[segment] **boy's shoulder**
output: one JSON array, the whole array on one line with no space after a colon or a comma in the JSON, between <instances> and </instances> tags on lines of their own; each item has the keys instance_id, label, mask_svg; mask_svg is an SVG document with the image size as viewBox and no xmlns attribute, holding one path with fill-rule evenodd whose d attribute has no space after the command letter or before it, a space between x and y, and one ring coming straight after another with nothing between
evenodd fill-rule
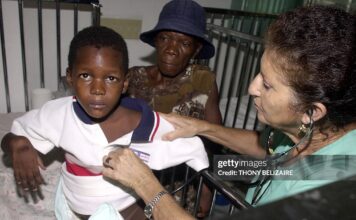
<instances>
[{"instance_id":1,"label":"boy's shoulder","mask_svg":"<svg viewBox=\"0 0 356 220\"><path fill-rule=\"evenodd\" d=\"M45 103L39 110L42 112L54 113L60 111L64 110L65 109L70 106L72 106L73 101L73 97L71 96L66 96L68 97L63 97L51 100Z\"/></svg>"},{"instance_id":2,"label":"boy's shoulder","mask_svg":"<svg viewBox=\"0 0 356 220\"><path fill-rule=\"evenodd\" d=\"M66 103L72 103L75 98L72 96L67 96L63 97L57 98L47 101L43 106L48 105L60 105Z\"/></svg>"},{"instance_id":3,"label":"boy's shoulder","mask_svg":"<svg viewBox=\"0 0 356 220\"><path fill-rule=\"evenodd\" d=\"M121 101L119 105L130 110L136 111L140 118L139 125L135 128L133 132L132 141L137 142L150 142L157 138L160 139L161 135L165 133L174 129L173 125L163 118L159 116L158 112L152 110L144 100L136 98L125 97Z\"/></svg>"},{"instance_id":4,"label":"boy's shoulder","mask_svg":"<svg viewBox=\"0 0 356 220\"><path fill-rule=\"evenodd\" d=\"M150 106L149 106L145 100L138 98L132 98L128 96L124 96L120 101L120 106L128 109L131 110L139 112L143 114L145 112L151 112L153 111Z\"/></svg>"}]
</instances>

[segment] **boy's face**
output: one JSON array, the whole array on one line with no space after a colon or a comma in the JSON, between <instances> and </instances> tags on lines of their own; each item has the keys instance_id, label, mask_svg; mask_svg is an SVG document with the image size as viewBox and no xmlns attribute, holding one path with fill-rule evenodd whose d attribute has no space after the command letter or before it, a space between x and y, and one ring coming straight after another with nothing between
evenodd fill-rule
<instances>
[{"instance_id":1,"label":"boy's face","mask_svg":"<svg viewBox=\"0 0 356 220\"><path fill-rule=\"evenodd\" d=\"M73 91L78 101L89 116L96 119L100 119L109 115L119 102L121 94L125 92L128 85L122 65L121 53L109 47L105 47L97 48L93 46L86 46L79 49L76 56L73 67L72 69L67 69L67 80Z\"/></svg>"}]
</instances>

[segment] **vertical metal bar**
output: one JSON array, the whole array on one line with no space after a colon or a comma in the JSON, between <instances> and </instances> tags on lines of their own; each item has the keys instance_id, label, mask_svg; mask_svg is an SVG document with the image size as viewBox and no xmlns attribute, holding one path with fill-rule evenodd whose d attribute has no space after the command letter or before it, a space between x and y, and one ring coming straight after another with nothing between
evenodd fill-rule
<instances>
[{"instance_id":1,"label":"vertical metal bar","mask_svg":"<svg viewBox=\"0 0 356 220\"><path fill-rule=\"evenodd\" d=\"M59 90L61 82L61 25L60 6L60 1L58 0L56 0L56 37L57 55L57 90Z\"/></svg>"},{"instance_id":2,"label":"vertical metal bar","mask_svg":"<svg viewBox=\"0 0 356 220\"><path fill-rule=\"evenodd\" d=\"M181 201L181 205L182 207L185 206L186 202L187 192L189 188L189 184L185 186L182 191ZM189 178L189 174L190 168L189 166L185 166L185 170L184 183L186 183L187 182Z\"/></svg>"},{"instance_id":3,"label":"vertical metal bar","mask_svg":"<svg viewBox=\"0 0 356 220\"><path fill-rule=\"evenodd\" d=\"M220 52L221 46L222 36L221 32L219 33L218 42L217 48L216 50L217 52L215 60L216 60L215 62L213 71L216 73L217 71L218 63L220 56ZM225 25L224 24L225 19L225 15L222 15L221 22L221 26ZM220 87L218 88L221 88L221 84Z\"/></svg>"},{"instance_id":4,"label":"vertical metal bar","mask_svg":"<svg viewBox=\"0 0 356 220\"><path fill-rule=\"evenodd\" d=\"M238 17L239 18L236 29L237 31L242 32L245 19L243 15Z\"/></svg>"},{"instance_id":5,"label":"vertical metal bar","mask_svg":"<svg viewBox=\"0 0 356 220\"><path fill-rule=\"evenodd\" d=\"M247 49L245 59L242 65L241 71L241 75L238 83L238 87L236 96L236 98L237 96L239 101L235 110L233 121L233 123L232 127L235 127L236 123L236 118L237 120L239 110L242 102L239 100L242 100L242 90L244 85L244 81L246 77L245 70L246 72L246 67L248 62L250 51L250 45L248 42L246 46Z\"/></svg>"},{"instance_id":6,"label":"vertical metal bar","mask_svg":"<svg viewBox=\"0 0 356 220\"><path fill-rule=\"evenodd\" d=\"M199 208L200 199L202 191L203 179L202 175L201 177L200 175L199 182L197 191L197 195L196 196L194 208L193 214L195 217L197 213Z\"/></svg>"},{"instance_id":7,"label":"vertical metal bar","mask_svg":"<svg viewBox=\"0 0 356 220\"><path fill-rule=\"evenodd\" d=\"M262 18L257 18L257 19L255 27L254 34L256 36L261 36L263 34L261 30L263 26L263 23L264 19Z\"/></svg>"},{"instance_id":8,"label":"vertical metal bar","mask_svg":"<svg viewBox=\"0 0 356 220\"><path fill-rule=\"evenodd\" d=\"M40 84L41 88L43 88L45 87L44 70L43 46L43 36L42 19L42 0L38 0L37 2L38 10L38 25L39 43L39 53L40 71Z\"/></svg>"},{"instance_id":9,"label":"vertical metal bar","mask_svg":"<svg viewBox=\"0 0 356 220\"><path fill-rule=\"evenodd\" d=\"M173 189L175 188L174 184L175 186L175 181L176 171L177 167L171 167L170 179L169 190L169 191L173 191Z\"/></svg>"},{"instance_id":10,"label":"vertical metal bar","mask_svg":"<svg viewBox=\"0 0 356 220\"><path fill-rule=\"evenodd\" d=\"M256 13L258 10L259 2L261 1L257 1L257 4L252 4L254 5L253 9L253 13L254 11Z\"/></svg>"},{"instance_id":11,"label":"vertical metal bar","mask_svg":"<svg viewBox=\"0 0 356 220\"><path fill-rule=\"evenodd\" d=\"M23 14L23 0L18 0L19 21L20 31L21 49L22 60L23 76L23 81L25 100L25 108L27 112L29 109L29 104L28 85L27 73L26 56L25 42L24 33Z\"/></svg>"},{"instance_id":12,"label":"vertical metal bar","mask_svg":"<svg viewBox=\"0 0 356 220\"><path fill-rule=\"evenodd\" d=\"M101 6L99 3L92 3L92 24L93 26L97 26L100 25L100 12L101 14L100 10Z\"/></svg>"},{"instance_id":13,"label":"vertical metal bar","mask_svg":"<svg viewBox=\"0 0 356 220\"><path fill-rule=\"evenodd\" d=\"M241 5L241 9L239 10L244 11L245 10L246 4L246 0L243 0Z\"/></svg>"},{"instance_id":14,"label":"vertical metal bar","mask_svg":"<svg viewBox=\"0 0 356 220\"><path fill-rule=\"evenodd\" d=\"M211 216L213 212L213 211L215 208L215 203L217 194L217 190L215 188L213 191L213 199L212 199L210 208L209 212L209 216Z\"/></svg>"},{"instance_id":15,"label":"vertical metal bar","mask_svg":"<svg viewBox=\"0 0 356 220\"><path fill-rule=\"evenodd\" d=\"M281 12L280 7L281 9L281 0L277 0L276 9L278 14L279 13Z\"/></svg>"},{"instance_id":16,"label":"vertical metal bar","mask_svg":"<svg viewBox=\"0 0 356 220\"><path fill-rule=\"evenodd\" d=\"M226 71L228 63L229 55L230 51L231 39L231 35L228 35L227 38L227 46L225 54L225 61L224 59L223 69L221 73L222 76L221 77L220 88L219 99L221 99L224 93L225 82L226 80L227 75Z\"/></svg>"},{"instance_id":17,"label":"vertical metal bar","mask_svg":"<svg viewBox=\"0 0 356 220\"><path fill-rule=\"evenodd\" d=\"M227 35L226 39L227 37L225 57L224 61L221 81L220 88L222 89L225 83L225 79L228 63L229 57L230 59L229 53L230 55L230 49L232 37L231 34L227 34ZM233 20L231 24L230 28L231 30L234 26L234 20L235 22L234 15L232 18ZM223 92L220 90L219 98L221 99Z\"/></svg>"},{"instance_id":18,"label":"vertical metal bar","mask_svg":"<svg viewBox=\"0 0 356 220\"><path fill-rule=\"evenodd\" d=\"M280 13L281 13L285 11L286 11L286 2L284 1L281 2Z\"/></svg>"},{"instance_id":19,"label":"vertical metal bar","mask_svg":"<svg viewBox=\"0 0 356 220\"><path fill-rule=\"evenodd\" d=\"M229 207L229 215L231 216L233 213L235 209L235 205L234 207L231 203Z\"/></svg>"},{"instance_id":20,"label":"vertical metal bar","mask_svg":"<svg viewBox=\"0 0 356 220\"><path fill-rule=\"evenodd\" d=\"M277 13L276 6L276 0L272 0L271 11L272 14L276 14Z\"/></svg>"},{"instance_id":21,"label":"vertical metal bar","mask_svg":"<svg viewBox=\"0 0 356 220\"><path fill-rule=\"evenodd\" d=\"M257 112L255 118L253 129L254 130L256 130L258 126L260 123L257 116ZM260 62L257 62L256 69L257 70L255 74L255 76L259 73L260 67ZM258 59L258 60L262 60L261 59L263 52L263 48L259 54ZM249 98L252 99L252 97Z\"/></svg>"},{"instance_id":22,"label":"vertical metal bar","mask_svg":"<svg viewBox=\"0 0 356 220\"><path fill-rule=\"evenodd\" d=\"M212 29L210 29L207 34L208 34L209 41L210 40L213 44L213 33ZM212 13L211 16L210 20L210 24L213 24L215 19L215 13ZM207 63L208 66L210 66L211 62L212 59L209 59Z\"/></svg>"},{"instance_id":23,"label":"vertical metal bar","mask_svg":"<svg viewBox=\"0 0 356 220\"><path fill-rule=\"evenodd\" d=\"M247 87L252 79L252 75L254 75L253 71L253 67L256 55L258 58L258 51L257 51L259 47L258 47L256 42L253 42L251 45L253 46L253 50L251 58L251 61L249 66L248 77L246 79L247 83L246 84ZM251 107L251 103L248 103L247 106L246 110L244 114L244 119L242 128L246 129L248 118L249 120L249 116ZM242 95L241 96L242 98Z\"/></svg>"},{"instance_id":24,"label":"vertical metal bar","mask_svg":"<svg viewBox=\"0 0 356 220\"><path fill-rule=\"evenodd\" d=\"M267 3L265 1L264 4L261 2L259 3L262 3L262 11L258 11L261 13L265 13L268 14L269 13L268 10L270 3L271 5L271 0L268 0Z\"/></svg>"},{"instance_id":25,"label":"vertical metal bar","mask_svg":"<svg viewBox=\"0 0 356 220\"><path fill-rule=\"evenodd\" d=\"M240 43L241 45L240 39L236 38L235 40L237 44L236 49L233 67L231 73L231 78L230 83L228 87L228 91L226 107L224 114L224 119L223 123L225 124L226 121L228 116L230 106L231 98L232 96L233 98L233 89L235 82L239 82L239 78L241 77L242 73L242 72L237 73L237 67L240 51Z\"/></svg>"},{"instance_id":26,"label":"vertical metal bar","mask_svg":"<svg viewBox=\"0 0 356 220\"><path fill-rule=\"evenodd\" d=\"M78 31L78 5L77 3L73 5L74 9L73 7L74 15L74 23L73 21L74 25L74 35L76 35Z\"/></svg>"},{"instance_id":27,"label":"vertical metal bar","mask_svg":"<svg viewBox=\"0 0 356 220\"><path fill-rule=\"evenodd\" d=\"M254 35L254 29L256 25L256 17L252 16L251 18L251 22L248 33L252 35Z\"/></svg>"},{"instance_id":28,"label":"vertical metal bar","mask_svg":"<svg viewBox=\"0 0 356 220\"><path fill-rule=\"evenodd\" d=\"M263 44L258 45L260 46L260 48L257 58L258 62L256 64L256 70L254 75L254 79L260 71L260 63L262 56L264 52L264 49ZM256 119L253 129L256 130L257 126L260 124L257 117L257 113L256 112L255 121Z\"/></svg>"},{"instance_id":29,"label":"vertical metal bar","mask_svg":"<svg viewBox=\"0 0 356 220\"><path fill-rule=\"evenodd\" d=\"M0 34L2 58L3 66L4 78L5 92L7 108L7 112L11 112L11 107L9 89L8 75L7 68L6 51L5 47L4 28L3 22L2 5L2 1L0 1Z\"/></svg>"}]
</instances>

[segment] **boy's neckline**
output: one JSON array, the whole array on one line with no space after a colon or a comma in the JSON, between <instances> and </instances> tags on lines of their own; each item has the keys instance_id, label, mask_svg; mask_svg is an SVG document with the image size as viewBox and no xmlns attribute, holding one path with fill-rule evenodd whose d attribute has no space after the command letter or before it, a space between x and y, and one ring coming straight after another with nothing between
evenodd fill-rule
<instances>
[{"instance_id":1,"label":"boy's neckline","mask_svg":"<svg viewBox=\"0 0 356 220\"><path fill-rule=\"evenodd\" d=\"M133 131L132 139L131 137L132 142L151 142L154 137L159 124L160 119L158 113L154 112L146 103L144 100L135 98L125 97L120 100L120 106L136 111L141 113L141 119L137 127ZM98 126L99 124L92 121L91 119L76 100L73 96L73 108L75 113L80 120L85 124L90 125L94 125Z\"/></svg>"}]
</instances>

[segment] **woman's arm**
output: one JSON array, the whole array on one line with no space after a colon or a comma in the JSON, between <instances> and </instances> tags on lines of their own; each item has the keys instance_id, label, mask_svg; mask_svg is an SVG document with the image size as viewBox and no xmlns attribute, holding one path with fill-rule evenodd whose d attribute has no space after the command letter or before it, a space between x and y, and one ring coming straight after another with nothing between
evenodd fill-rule
<instances>
[{"instance_id":1,"label":"woman's arm","mask_svg":"<svg viewBox=\"0 0 356 220\"><path fill-rule=\"evenodd\" d=\"M180 137L191 137L196 135L200 135L206 137L211 140L215 142L225 146L238 153L250 155L255 157L262 158L265 156L265 152L259 143L259 136L257 132L253 131L235 128L228 128L223 126L210 123L206 121L191 118L174 114L165 114L161 113L159 114L168 121L173 124L176 130L168 133L163 136L163 140L173 140Z\"/></svg>"},{"instance_id":2,"label":"woman's arm","mask_svg":"<svg viewBox=\"0 0 356 220\"><path fill-rule=\"evenodd\" d=\"M220 114L219 103L219 98L217 86L215 81L214 80L214 84L209 96L209 97L206 103L205 110L205 120L212 123L216 124L220 124L222 123L221 112Z\"/></svg>"},{"instance_id":3,"label":"woman's arm","mask_svg":"<svg viewBox=\"0 0 356 220\"><path fill-rule=\"evenodd\" d=\"M160 192L165 190L163 186L159 182L147 165L142 162L133 152L133 151L127 148L121 148L112 152L111 152L103 159L104 163L103 175L107 177L115 180L135 190L138 195L143 199L146 204L152 201L155 196ZM154 207L153 212L154 219L160 220L171 219L188 220L195 219L182 208L178 204L170 194L164 194Z\"/></svg>"}]
</instances>

